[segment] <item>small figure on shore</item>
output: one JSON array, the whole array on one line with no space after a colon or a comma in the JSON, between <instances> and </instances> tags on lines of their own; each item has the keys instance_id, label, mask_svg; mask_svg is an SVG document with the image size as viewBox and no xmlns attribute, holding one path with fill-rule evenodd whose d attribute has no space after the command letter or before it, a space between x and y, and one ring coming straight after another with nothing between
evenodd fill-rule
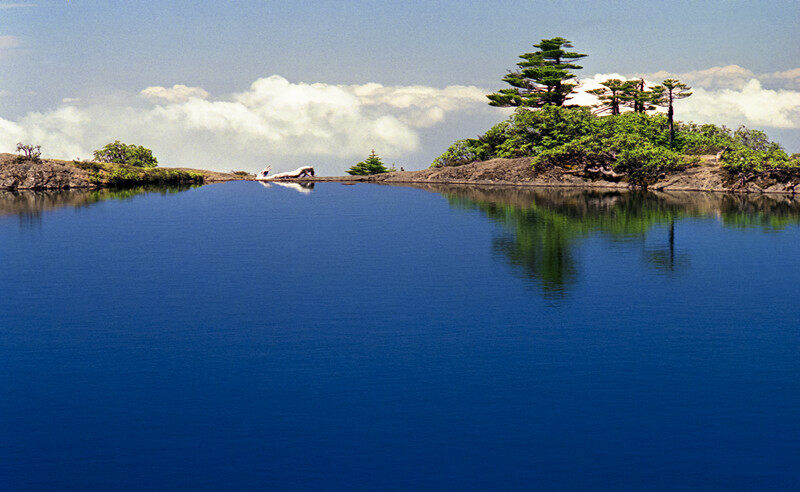
<instances>
[{"instance_id":1,"label":"small figure on shore","mask_svg":"<svg viewBox=\"0 0 800 492\"><path fill-rule=\"evenodd\" d=\"M267 176L271 170L271 166L268 166L258 174L257 179L262 180L267 178Z\"/></svg>"},{"instance_id":2,"label":"small figure on shore","mask_svg":"<svg viewBox=\"0 0 800 492\"><path fill-rule=\"evenodd\" d=\"M272 180L282 178L293 178L314 177L315 173L312 166L304 166L292 171L282 173L278 173L271 176L268 176L272 166L268 166L259 173L256 179L259 180Z\"/></svg>"}]
</instances>

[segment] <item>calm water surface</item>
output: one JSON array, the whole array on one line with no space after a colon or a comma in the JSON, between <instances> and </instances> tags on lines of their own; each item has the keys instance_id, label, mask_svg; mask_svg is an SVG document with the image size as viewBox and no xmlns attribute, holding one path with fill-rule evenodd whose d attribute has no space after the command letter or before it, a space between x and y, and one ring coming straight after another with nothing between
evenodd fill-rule
<instances>
[{"instance_id":1,"label":"calm water surface","mask_svg":"<svg viewBox=\"0 0 800 492\"><path fill-rule=\"evenodd\" d=\"M785 198L601 193L323 184L307 189L238 182L192 189L155 192L0 195L0 490L190 489L706 489L799 489L800 475L800 202Z\"/></svg>"}]
</instances>

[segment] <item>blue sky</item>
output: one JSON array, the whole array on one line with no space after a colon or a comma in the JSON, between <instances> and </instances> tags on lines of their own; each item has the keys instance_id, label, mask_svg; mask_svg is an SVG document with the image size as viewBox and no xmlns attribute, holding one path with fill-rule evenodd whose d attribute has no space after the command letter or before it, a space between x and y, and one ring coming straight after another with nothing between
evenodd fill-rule
<instances>
[{"instance_id":1,"label":"blue sky","mask_svg":"<svg viewBox=\"0 0 800 492\"><path fill-rule=\"evenodd\" d=\"M235 166L254 169L268 160L283 167L314 160L325 161L332 172L370 152L371 143L408 168L424 167L455 138L475 135L503 117L503 111L482 106L473 94L502 87L499 78L538 39L560 35L572 40L576 49L589 54L579 75L589 80L596 74L682 75L700 91L705 104L736 105L718 113L693 106L689 97L684 114L733 125L733 120L766 130L792 151L800 151L800 109L791 102L800 87L800 40L800 9L796 1L770 2L669 2L663 1L605 2L467 1L415 2L343 1L275 2L269 1L117 2L20 0L0 3L0 131L34 137L55 128L59 117L82 122L88 131L49 137L54 153L83 153L105 139L152 137L129 123L136 110L151 112L147 124L173 124L149 144L177 165ZM335 111L328 107L309 108L306 98L291 107L279 102L289 91L296 98L333 97L341 116L315 129L320 144L307 153L308 139L295 139L303 121L314 127L314 117ZM324 151L325 138L344 121L371 131L331 152ZM403 108L363 94L368 83L384 86L381 97L394 97L415 86L431 88ZM165 93L143 97L141 91L154 87L172 88L176 84L200 90L208 104ZM233 102L247 106L237 124L210 121L211 116L224 119ZM473 87L440 107L432 103L449 86ZM346 112L347 94L328 94L328 86L342 89L364 105L355 116ZM300 107L305 111L296 121L269 134L275 122ZM252 84L276 75L289 83L261 83L270 97L253 93ZM231 134L246 124L253 134L230 145ZM764 106L789 100L775 115L764 113ZM263 128L254 129L249 111L268 121ZM119 135L114 134L114 117L121 118ZM295 84L323 84L322 89ZM752 101L753 112L740 101ZM714 67L740 67L713 72ZM181 153L181 145L197 147Z\"/></svg>"}]
</instances>

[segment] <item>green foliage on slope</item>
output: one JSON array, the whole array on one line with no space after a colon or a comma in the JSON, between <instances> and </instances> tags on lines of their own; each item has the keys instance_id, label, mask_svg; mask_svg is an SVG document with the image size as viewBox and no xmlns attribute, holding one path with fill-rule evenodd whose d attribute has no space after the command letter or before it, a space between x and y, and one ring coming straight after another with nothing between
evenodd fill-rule
<instances>
[{"instance_id":1,"label":"green foliage on slope","mask_svg":"<svg viewBox=\"0 0 800 492\"><path fill-rule=\"evenodd\" d=\"M665 173L678 171L692 161L689 156L722 153L720 164L732 174L794 169L800 168L800 158L789 156L776 142L771 142L763 132L742 127L734 132L724 126L675 123L672 143L669 120L665 115L627 112L618 115L598 116L587 107L562 107L550 105L537 110L520 108L506 120L496 125L476 139L459 140L433 162L432 167L459 165L477 160L531 156L533 164L539 170L555 167L578 169L601 166L626 175L631 184L645 186Z\"/></svg>"},{"instance_id":2,"label":"green foliage on slope","mask_svg":"<svg viewBox=\"0 0 800 492\"><path fill-rule=\"evenodd\" d=\"M205 178L200 174L183 170L160 168L148 168L110 163L103 163L88 161L76 161L72 164L86 171L89 175L89 180L97 185L106 187L121 188L149 185L179 185L202 184Z\"/></svg>"}]
</instances>

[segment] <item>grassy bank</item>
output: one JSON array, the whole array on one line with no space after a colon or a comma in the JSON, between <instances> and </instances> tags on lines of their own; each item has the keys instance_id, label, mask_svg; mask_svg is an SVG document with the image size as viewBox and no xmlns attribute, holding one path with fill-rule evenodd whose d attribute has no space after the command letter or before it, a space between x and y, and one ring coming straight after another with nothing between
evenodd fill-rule
<instances>
[{"instance_id":1,"label":"grassy bank","mask_svg":"<svg viewBox=\"0 0 800 492\"><path fill-rule=\"evenodd\" d=\"M205 178L202 174L189 171L155 167L147 168L111 163L102 163L87 161L73 161L73 165L87 173L89 182L100 187L125 188L142 186L163 185L182 185L203 184Z\"/></svg>"}]
</instances>

